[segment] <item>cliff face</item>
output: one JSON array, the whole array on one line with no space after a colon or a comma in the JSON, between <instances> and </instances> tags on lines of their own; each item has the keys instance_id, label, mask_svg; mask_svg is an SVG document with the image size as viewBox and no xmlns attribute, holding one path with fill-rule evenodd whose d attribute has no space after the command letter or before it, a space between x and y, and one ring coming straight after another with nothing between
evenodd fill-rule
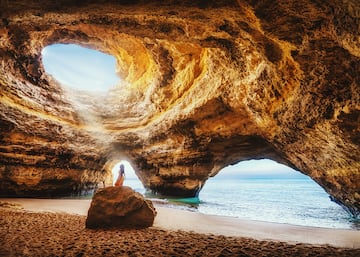
<instances>
[{"instance_id":1,"label":"cliff face","mask_svg":"<svg viewBox=\"0 0 360 257\"><path fill-rule=\"evenodd\" d=\"M146 187L162 194L189 196L195 195L210 176L215 176L223 167L243 160L269 158L285 164L313 178L337 201L354 214L360 214L360 150L359 146L360 118L360 32L359 6L356 1L345 0L319 1L299 0L289 4L282 1L161 1L88 1L84 4L63 1L1 1L0 42L0 165L0 194L25 196L70 194L94 188L101 182L109 180L111 165L118 159L128 159ZM43 70L41 51L45 46L54 43L74 43L113 55L117 60L117 73L123 81L104 96L66 90Z\"/></svg>"}]
</instances>

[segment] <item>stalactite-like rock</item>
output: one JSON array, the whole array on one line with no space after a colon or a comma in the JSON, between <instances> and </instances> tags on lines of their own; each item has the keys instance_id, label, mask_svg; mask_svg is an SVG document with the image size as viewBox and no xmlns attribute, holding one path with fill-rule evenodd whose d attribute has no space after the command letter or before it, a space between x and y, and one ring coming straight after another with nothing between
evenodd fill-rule
<instances>
[{"instance_id":1,"label":"stalactite-like rock","mask_svg":"<svg viewBox=\"0 0 360 257\"><path fill-rule=\"evenodd\" d=\"M202 187L205 181L227 165L249 159L269 158L290 166L313 178L337 201L354 214L360 214L360 151L359 147L360 101L360 50L359 7L356 1L265 1L106 1L88 1L80 3L63 0L59 1L1 1L0 42L0 194L27 195L67 194L96 187L98 183L108 180L111 164L120 158L129 159L146 188L162 193L174 195L195 195ZM70 92L45 73L41 60L41 51L44 46L54 43L74 43L111 54L117 58L117 73L123 81L104 96L95 96L85 92Z\"/></svg>"}]
</instances>

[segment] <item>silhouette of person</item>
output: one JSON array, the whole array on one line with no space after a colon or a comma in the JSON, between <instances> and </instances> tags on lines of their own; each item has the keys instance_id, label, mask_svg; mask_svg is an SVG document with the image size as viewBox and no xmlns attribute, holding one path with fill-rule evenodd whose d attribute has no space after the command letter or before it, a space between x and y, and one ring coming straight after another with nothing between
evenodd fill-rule
<instances>
[{"instance_id":1,"label":"silhouette of person","mask_svg":"<svg viewBox=\"0 0 360 257\"><path fill-rule=\"evenodd\" d=\"M121 164L119 170L118 178L117 179L115 183L115 186L122 186L125 179L125 173L124 166L125 165Z\"/></svg>"}]
</instances>

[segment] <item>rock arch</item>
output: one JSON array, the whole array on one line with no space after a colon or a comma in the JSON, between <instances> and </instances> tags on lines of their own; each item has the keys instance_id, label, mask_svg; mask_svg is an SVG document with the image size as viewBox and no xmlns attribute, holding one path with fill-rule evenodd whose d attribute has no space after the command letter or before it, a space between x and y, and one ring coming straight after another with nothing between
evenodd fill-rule
<instances>
[{"instance_id":1,"label":"rock arch","mask_svg":"<svg viewBox=\"0 0 360 257\"><path fill-rule=\"evenodd\" d=\"M291 3L280 1L150 1L88 1L84 4L63 0L54 2L44 1L2 1L0 31L0 141L0 194L27 195L66 194L94 188L107 176L106 165L113 155L120 152L131 160L145 186L162 193L189 195L196 194L208 177L213 176L222 168L232 163L248 159L269 158L290 166L312 177L338 202L356 216L360 212L360 161L359 138L360 110L359 89L360 51L357 39L359 35L359 19L350 14L345 1L314 1L302 0ZM42 47L53 43L76 43L111 54L117 58L117 72L124 81L103 98L83 96L92 103L90 111L96 118L96 126L79 113L73 103L66 98L64 90L44 72L41 61Z\"/></svg>"}]
</instances>

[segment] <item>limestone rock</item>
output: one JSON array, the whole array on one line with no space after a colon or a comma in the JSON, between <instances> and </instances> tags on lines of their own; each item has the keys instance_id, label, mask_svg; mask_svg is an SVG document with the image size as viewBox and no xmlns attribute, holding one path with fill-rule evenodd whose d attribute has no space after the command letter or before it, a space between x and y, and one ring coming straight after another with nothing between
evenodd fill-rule
<instances>
[{"instance_id":1,"label":"limestone rock","mask_svg":"<svg viewBox=\"0 0 360 257\"><path fill-rule=\"evenodd\" d=\"M159 193L188 196L197 194L209 177L214 176L224 167L244 160L268 158L287 165L311 177L338 202L355 215L360 214L360 43L360 9L356 0L308 0L286 1L279 0L213 1L192 0L178 1L67 1L0 1L0 193L25 196L67 194L94 188L103 181L108 182L113 164L120 159L129 160L145 187ZM44 46L56 43L75 43L111 54L117 58L117 72L122 81L104 96L70 90L62 86L44 71L41 59L41 51Z\"/></svg>"},{"instance_id":2,"label":"limestone rock","mask_svg":"<svg viewBox=\"0 0 360 257\"><path fill-rule=\"evenodd\" d=\"M99 189L97 191L93 197L86 221L86 228L110 228L114 227L127 228L144 228L152 226L156 215L156 211L151 201L146 199L140 194L136 192L129 187L123 186L119 187L110 187Z\"/></svg>"}]
</instances>

